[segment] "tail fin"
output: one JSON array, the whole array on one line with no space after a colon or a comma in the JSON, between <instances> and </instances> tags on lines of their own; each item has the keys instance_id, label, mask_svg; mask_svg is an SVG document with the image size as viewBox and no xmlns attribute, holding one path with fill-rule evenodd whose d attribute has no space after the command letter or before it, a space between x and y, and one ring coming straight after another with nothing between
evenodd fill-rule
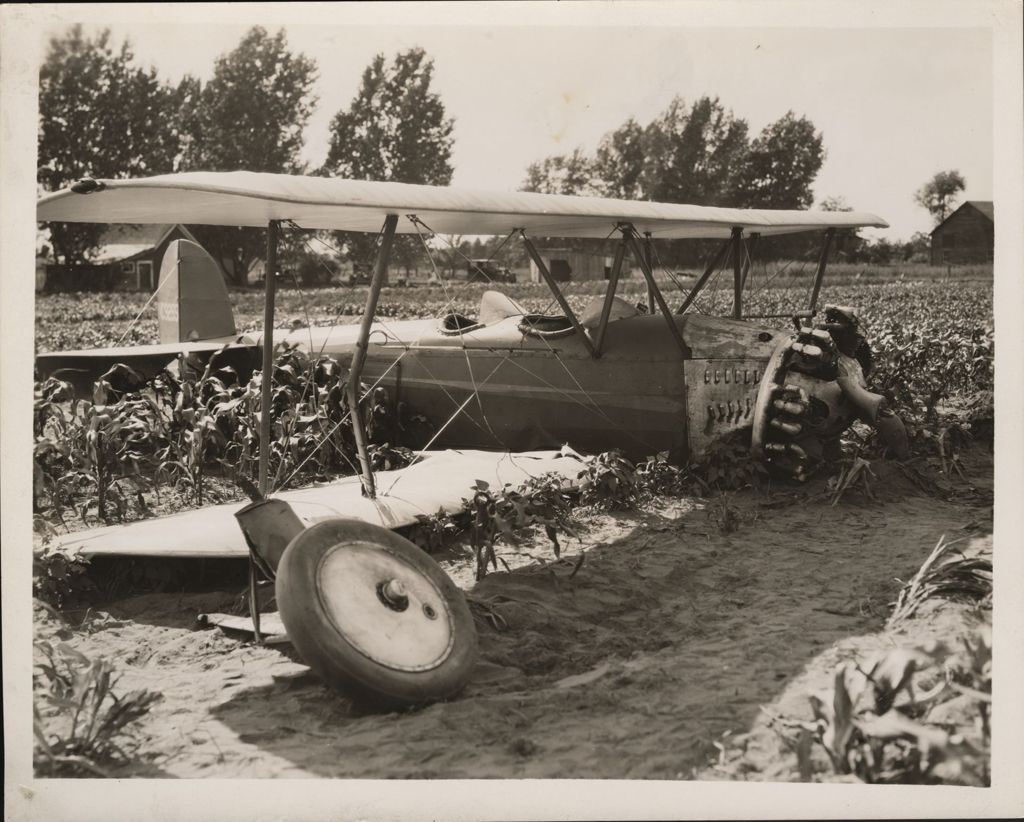
<instances>
[{"instance_id":1,"label":"tail fin","mask_svg":"<svg viewBox=\"0 0 1024 822\"><path fill-rule=\"evenodd\" d=\"M160 272L157 301L160 343L168 343L203 340L234 335L236 331L226 285L219 265L201 246L188 240L178 239L169 244L163 258Z\"/></svg>"}]
</instances>

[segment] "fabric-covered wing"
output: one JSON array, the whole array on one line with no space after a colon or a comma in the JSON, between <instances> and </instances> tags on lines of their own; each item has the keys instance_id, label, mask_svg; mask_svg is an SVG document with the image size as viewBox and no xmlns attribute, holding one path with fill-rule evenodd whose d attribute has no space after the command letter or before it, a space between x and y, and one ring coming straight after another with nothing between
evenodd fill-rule
<instances>
[{"instance_id":1,"label":"fabric-covered wing","mask_svg":"<svg viewBox=\"0 0 1024 822\"><path fill-rule=\"evenodd\" d=\"M553 471L573 483L586 465L577 456L556 451L513 453L474 451L444 451L430 454L426 459L405 469L375 473L379 496L373 500L362 496L359 477L349 477L321 486L279 493L273 496L288 502L306 527L322 520L337 517L356 519L392 529L416 524L418 515L435 515L440 508L450 513L460 510L479 479L487 482L491 488L500 489L507 483L517 486L529 479ZM106 555L226 558L248 556L248 547L233 514L244 506L241 502L221 504L128 524L103 527L59 536L58 547L65 552L87 556Z\"/></svg>"},{"instance_id":2,"label":"fabric-covered wing","mask_svg":"<svg viewBox=\"0 0 1024 822\"><path fill-rule=\"evenodd\" d=\"M734 227L742 227L745 233L782 234L836 227L887 227L888 223L869 213L740 209L518 192L491 192L454 188L237 171L233 172L193 172L139 179L103 180L94 184L74 187L91 193L78 193L69 189L42 198L38 205L38 220L101 223L174 223L265 227L271 220L290 220L305 229L330 229L377 233L386 214L399 215L398 232L415 234L417 227L408 217L413 214L434 232L445 234L505 234L520 228L536 236L607 238L620 223L631 223L637 230L661 238L725 238Z\"/></svg>"}]
</instances>

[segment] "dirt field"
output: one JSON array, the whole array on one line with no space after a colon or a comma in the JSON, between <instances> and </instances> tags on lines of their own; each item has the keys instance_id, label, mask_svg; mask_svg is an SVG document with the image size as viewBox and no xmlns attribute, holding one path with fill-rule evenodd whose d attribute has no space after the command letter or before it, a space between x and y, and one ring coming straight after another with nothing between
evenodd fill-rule
<instances>
[{"instance_id":1,"label":"dirt field","mask_svg":"<svg viewBox=\"0 0 1024 822\"><path fill-rule=\"evenodd\" d=\"M542 536L525 551L513 572L492 574L469 591L480 635L481 660L467 692L450 702L403 713L369 714L323 686L283 645L264 647L197 625L197 614L238 607L241 589L138 595L65 617L37 606L37 638L60 638L89 657L109 656L123 673L118 691L146 688L164 695L141 722L143 761L115 773L119 776L225 777L592 778L797 780L796 756L767 721L768 713L810 720L808 693L828 685L838 660L940 636L951 642L970 627L977 609L946 603L933 604L896 631L883 628L901 583L915 573L939 537L985 537L991 533L992 455L973 452L953 502L924 495L895 467L876 464L875 501L851 491L834 508L816 486L745 492L710 500L671 499L625 515L589 515L581 539L565 546L566 560L542 565L534 558L551 557ZM467 559L438 557L464 587L471 586ZM814 757L815 781L833 778L826 758ZM725 504L740 522L734 531L722 527ZM580 550L587 554L575 577L570 577Z\"/></svg>"}]
</instances>

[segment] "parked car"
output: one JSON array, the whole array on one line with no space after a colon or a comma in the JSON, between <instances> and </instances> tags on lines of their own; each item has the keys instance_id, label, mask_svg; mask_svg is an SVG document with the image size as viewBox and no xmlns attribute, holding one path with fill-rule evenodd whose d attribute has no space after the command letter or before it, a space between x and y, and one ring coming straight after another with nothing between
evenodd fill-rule
<instances>
[{"instance_id":1,"label":"parked car","mask_svg":"<svg viewBox=\"0 0 1024 822\"><path fill-rule=\"evenodd\" d=\"M368 266L356 264L353 268L352 272L347 275L343 280L344 284L351 287L359 285L369 285L371 281L372 269Z\"/></svg>"},{"instance_id":2,"label":"parked car","mask_svg":"<svg viewBox=\"0 0 1024 822\"><path fill-rule=\"evenodd\" d=\"M515 274L509 268L499 265L493 261L484 259L468 260L466 282L481 282L512 283L516 281Z\"/></svg>"}]
</instances>

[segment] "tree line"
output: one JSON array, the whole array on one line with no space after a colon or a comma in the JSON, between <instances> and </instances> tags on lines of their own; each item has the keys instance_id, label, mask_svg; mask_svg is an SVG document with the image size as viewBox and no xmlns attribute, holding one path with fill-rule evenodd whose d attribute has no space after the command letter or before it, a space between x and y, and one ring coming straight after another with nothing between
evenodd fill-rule
<instances>
[{"instance_id":1,"label":"tree line","mask_svg":"<svg viewBox=\"0 0 1024 822\"><path fill-rule=\"evenodd\" d=\"M329 153L323 165L314 168L300 160L304 130L317 101L312 91L319 71L314 60L289 50L283 29L272 35L259 26L251 28L234 49L216 59L211 78L205 83L188 74L176 85L161 80L153 69L139 68L129 42L115 49L106 30L91 38L78 26L51 41L40 75L40 121L37 182L43 191L57 191L84 177L119 178L198 170L291 173L444 185L451 181L452 120L431 85L433 63L421 48L409 49L389 63L379 54L363 74L361 87L349 107L338 112L332 120ZM265 242L262 229L203 226L188 227L223 264L234 284L244 284L253 262L262 258ZM56 260L64 264L85 263L102 242L105 226L92 224L50 223L51 240ZM314 280L323 269L320 259L300 238L288 235L281 255ZM364 261L372 254L373 237L336 232L332 239L352 260ZM415 238L400 238L395 259L408 265L418 251Z\"/></svg>"},{"instance_id":2,"label":"tree line","mask_svg":"<svg viewBox=\"0 0 1024 822\"><path fill-rule=\"evenodd\" d=\"M328 154L319 167L301 161L305 127L318 102L312 91L319 75L315 60L290 50L283 29L273 34L258 26L250 29L234 49L216 58L209 81L186 75L176 85L161 79L154 69L140 67L128 41L115 48L107 30L90 37L78 26L51 40L40 74L39 186L45 191L57 191L84 177L119 178L195 170L219 171L246 170L446 185L452 178L453 121L432 85L434 63L423 50L415 47L388 60L380 53L364 70L356 96L331 121ZM823 136L809 119L790 110L752 136L747 122L726 108L717 97L704 96L688 104L678 97L645 126L631 118L603 136L592 155L581 148L535 162L526 169L522 190L735 207L801 209L813 205L813 184L826 156ZM244 284L253 263L264 256L263 230L252 228L189 226L198 239L220 259L234 284ZM49 225L55 260L65 264L86 263L102 242L104 225L56 223ZM282 255L310 283L330 274L304 239L287 235ZM438 244L440 265L450 271L460 266L462 255L491 256L502 238L471 243L457 237ZM371 261L375 237L334 231L329 242L357 267ZM909 256L912 244L868 244L851 234L839 248L849 258ZM397 237L394 260L406 268L429 265L421 238ZM673 265L692 264L707 252L701 244L675 242L662 251L662 261ZM762 252L801 257L812 252L805 237L766 240ZM919 193L919 202L949 206L950 180L936 190ZM502 262L523 265L516 243L501 246ZM840 198L828 198L822 208L849 209Z\"/></svg>"},{"instance_id":3,"label":"tree line","mask_svg":"<svg viewBox=\"0 0 1024 822\"><path fill-rule=\"evenodd\" d=\"M569 154L552 156L529 166L523 188L532 191L743 208L806 209L815 201L812 186L826 156L823 136L809 119L789 111L751 138L748 122L724 107L718 97L703 96L689 105L678 96L646 126L631 118L602 137L593 156L578 148ZM680 241L669 243L662 256L675 264L694 264L707 254L708 244ZM791 238L768 243L776 253L804 253L807 249L807 238Z\"/></svg>"}]
</instances>

